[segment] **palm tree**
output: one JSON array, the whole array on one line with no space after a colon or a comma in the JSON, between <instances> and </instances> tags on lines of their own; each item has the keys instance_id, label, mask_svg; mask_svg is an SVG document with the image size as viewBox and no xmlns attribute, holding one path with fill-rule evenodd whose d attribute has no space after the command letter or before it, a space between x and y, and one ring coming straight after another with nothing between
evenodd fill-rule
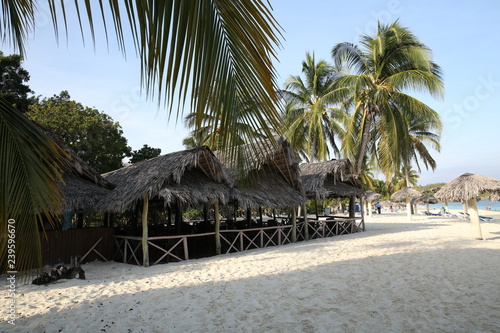
<instances>
[{"instance_id":1,"label":"palm tree","mask_svg":"<svg viewBox=\"0 0 500 333\"><path fill-rule=\"evenodd\" d=\"M343 144L343 150L354 154L356 175L360 174L364 159L370 151L379 150L379 161L399 166L402 162L399 157L406 155L400 151L410 145L407 125L404 119L412 119L415 115L431 121L438 116L436 112L420 101L408 94L407 90L416 90L426 92L435 97L440 97L444 94L440 67L432 61L429 48L420 42L407 28L402 26L397 21L389 25L378 24L378 30L375 36L362 35L360 47L349 43L341 43L332 48L332 56L338 69L349 69L353 74L344 75L336 81L334 93L338 102L342 102L352 110L351 118ZM384 145L377 146L375 140L385 137Z\"/></svg>"},{"instance_id":2,"label":"palm tree","mask_svg":"<svg viewBox=\"0 0 500 333\"><path fill-rule=\"evenodd\" d=\"M133 38L136 51L141 60L142 80L143 86L150 96L156 94L159 103L164 103L170 115L174 110L172 105L178 102L177 116L181 113L185 103L196 113L196 126L201 127L203 115L207 113L218 119L224 119L221 141L223 146L230 147L235 136L234 115L240 97L246 99L253 99L260 107L261 112L252 121L270 138L273 134L273 128L277 130L279 116L275 106L277 96L275 73L271 60L275 57L275 47L279 45L280 30L266 2L261 0L244 0L236 2L225 0L194 0L146 1L126 0L120 1L96 2L86 1L84 6L75 5L79 20L88 20L93 39L95 35L94 26L102 19L108 35L108 23L112 20L119 47L125 51L125 36L129 31ZM59 195L56 179L61 178L60 168L64 155L45 135L18 112L4 103L0 103L0 133L1 145L0 172L1 186L0 207L1 215L0 226L2 233L7 229L8 219L15 219L17 223L16 239L38 243L38 226L41 216L53 211ZM1 8L4 20L0 26L0 34L24 56L26 39L35 30L37 1L4 1ZM53 23L58 36L62 16L62 26L67 27L66 14L71 8L62 2L48 0ZM39 245L37 251L16 253L18 262L17 270L30 268L35 261L41 267ZM0 262L4 261L7 250L7 242L1 242Z\"/></svg>"},{"instance_id":3,"label":"palm tree","mask_svg":"<svg viewBox=\"0 0 500 333\"><path fill-rule=\"evenodd\" d=\"M320 160L325 160L329 158L331 148L335 153L339 151L334 137L342 133L342 129L338 122L343 118L343 112L339 109L334 107L331 97L334 82L338 75L334 68L322 60L316 62L314 55L307 53L302 65L303 80L300 76L290 76L286 83L285 90L280 92L286 103L286 107L283 113L283 122L284 132L291 145L297 150L302 157L309 161Z\"/></svg>"},{"instance_id":4,"label":"palm tree","mask_svg":"<svg viewBox=\"0 0 500 333\"><path fill-rule=\"evenodd\" d=\"M395 173L399 173L403 175L406 182L406 188L412 185L410 174L417 171L412 171L412 162L416 164L418 172L421 172L419 160L422 161L426 169L430 167L433 171L436 167L436 163L434 159L431 155L427 147L428 145L438 152L440 151L440 145L439 141L442 128L442 124L437 114L431 115L418 113L405 118L406 126L408 129L408 136L406 140L402 140L400 150L400 156L392 156L402 163L394 163L391 158L383 159L385 163L381 165L381 169L385 172L388 177ZM378 146L389 146L385 141ZM384 137L382 141L390 140L390 138Z\"/></svg>"},{"instance_id":5,"label":"palm tree","mask_svg":"<svg viewBox=\"0 0 500 333\"><path fill-rule=\"evenodd\" d=\"M262 112L260 106L256 104L253 100L244 102L241 98L238 107L232 112L232 126L235 128L227 134L234 137L230 139L233 145L238 146L252 142L258 142L266 137L263 133L266 133L262 129L257 127L256 120L258 114ZM224 149L224 145L222 141L223 133L227 131L227 126L221 118L215 118L210 114L204 114L202 120L201 127L196 126L197 117L196 113L190 113L184 118L185 127L191 129L190 137L182 141L189 146L196 146L205 145L214 150Z\"/></svg>"}]
</instances>

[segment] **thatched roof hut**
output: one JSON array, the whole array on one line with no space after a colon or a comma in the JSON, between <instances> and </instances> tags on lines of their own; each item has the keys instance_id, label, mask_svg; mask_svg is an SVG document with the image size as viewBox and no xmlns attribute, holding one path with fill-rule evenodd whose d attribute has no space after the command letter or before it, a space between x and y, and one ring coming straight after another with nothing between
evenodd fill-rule
<instances>
[{"instance_id":1,"label":"thatched roof hut","mask_svg":"<svg viewBox=\"0 0 500 333\"><path fill-rule=\"evenodd\" d=\"M307 197L318 200L327 198L356 196L360 197L364 195L364 191L360 189L360 185L350 177L354 170L352 165L348 159L341 159L339 160L333 160L322 162L304 164L300 165L300 173L304 190L305 190Z\"/></svg>"},{"instance_id":2,"label":"thatched roof hut","mask_svg":"<svg viewBox=\"0 0 500 333\"><path fill-rule=\"evenodd\" d=\"M482 236L477 208L477 197L484 193L492 192L496 196L500 190L500 179L479 175L469 173L465 173L442 187L439 191L435 193L435 197L442 201L451 202L458 201L467 202L470 209L470 219L475 231L477 239L482 239Z\"/></svg>"},{"instance_id":3,"label":"thatched roof hut","mask_svg":"<svg viewBox=\"0 0 500 333\"><path fill-rule=\"evenodd\" d=\"M58 146L68 154L69 158L64 161L63 168L63 182L58 182L63 195L62 213L68 213L73 211L86 210L90 211L95 210L98 203L106 197L115 186L106 180L94 169L86 162L81 159L73 150L65 146L62 142L46 129L36 122L32 122L36 125Z\"/></svg>"},{"instance_id":4,"label":"thatched roof hut","mask_svg":"<svg viewBox=\"0 0 500 333\"><path fill-rule=\"evenodd\" d=\"M229 156L229 151L220 151L214 152L220 161L230 170L235 184L231 196L232 199L237 201L239 206L244 207L257 207L282 208L298 206L306 201L303 192L298 170L298 160L295 152L286 141L278 139L275 145L268 142L258 148L253 144L247 144L239 148L239 153L244 163L244 170L238 170Z\"/></svg>"},{"instance_id":5,"label":"thatched roof hut","mask_svg":"<svg viewBox=\"0 0 500 333\"><path fill-rule=\"evenodd\" d=\"M100 207L103 211L120 212L134 208L138 202L143 200L146 195L150 198L160 198L164 200L165 205L177 201L185 205L211 203L218 201L225 203L229 200L230 183L227 177L227 172L208 147L199 147L193 149L167 154L131 165L102 175L105 179L116 185L115 189L108 195Z\"/></svg>"}]
</instances>

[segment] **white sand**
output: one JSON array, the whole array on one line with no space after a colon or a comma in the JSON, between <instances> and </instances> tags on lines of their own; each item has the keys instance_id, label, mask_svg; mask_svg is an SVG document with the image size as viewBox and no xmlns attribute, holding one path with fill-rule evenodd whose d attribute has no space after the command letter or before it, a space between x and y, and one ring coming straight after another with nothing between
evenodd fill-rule
<instances>
[{"instance_id":1,"label":"white sand","mask_svg":"<svg viewBox=\"0 0 500 333\"><path fill-rule=\"evenodd\" d=\"M66 280L47 286L23 285L18 287L17 319L15 328L5 322L0 323L0 331L27 332L500 332L500 213L481 211L481 215L495 216L495 221L481 223L485 241L474 240L468 221L433 217L416 216L412 222L406 222L404 213L375 215L367 225L367 232L221 256L145 268L126 264L97 262L84 265L88 280Z\"/></svg>"}]
</instances>

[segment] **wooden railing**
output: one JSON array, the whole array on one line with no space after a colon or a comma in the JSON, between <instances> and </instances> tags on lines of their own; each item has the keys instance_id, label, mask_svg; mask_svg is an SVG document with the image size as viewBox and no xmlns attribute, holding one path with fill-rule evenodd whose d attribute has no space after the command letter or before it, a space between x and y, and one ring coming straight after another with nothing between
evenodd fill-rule
<instances>
[{"instance_id":1,"label":"wooden railing","mask_svg":"<svg viewBox=\"0 0 500 333\"><path fill-rule=\"evenodd\" d=\"M292 224L291 225L277 226L236 230L220 230L221 253L241 252L248 250L292 243ZM162 262L190 260L190 241L192 248L194 243L203 237L208 240L202 245L205 256L214 254L215 244L215 232L207 232L209 233L182 235L148 237L150 258L152 254L152 250L156 250L153 265ZM340 220L319 220L308 221L309 233L309 239L332 237L339 235L363 231L362 222L356 223L361 218L344 218ZM114 235L118 251L114 258L118 256L125 263L134 263L141 266L142 260L142 237ZM296 241L306 241L304 223L297 223L296 236Z\"/></svg>"}]
</instances>

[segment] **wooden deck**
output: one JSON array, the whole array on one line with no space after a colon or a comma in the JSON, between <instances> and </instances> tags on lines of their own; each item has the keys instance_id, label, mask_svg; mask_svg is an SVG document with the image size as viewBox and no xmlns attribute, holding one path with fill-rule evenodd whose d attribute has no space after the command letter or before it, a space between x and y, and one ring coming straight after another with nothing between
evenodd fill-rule
<instances>
[{"instance_id":1,"label":"wooden deck","mask_svg":"<svg viewBox=\"0 0 500 333\"><path fill-rule=\"evenodd\" d=\"M148 237L149 253L149 260L151 264L166 263L210 256L215 255L215 231L206 233L169 236ZM292 243L292 224L291 225L277 226L236 230L220 230L221 253L224 254ZM308 220L309 234L309 239L324 238L363 231L362 218L344 218L332 220ZM114 259L127 263L142 265L142 237L114 235L117 251ZM304 223L298 223L296 233L298 241L306 241Z\"/></svg>"}]
</instances>

